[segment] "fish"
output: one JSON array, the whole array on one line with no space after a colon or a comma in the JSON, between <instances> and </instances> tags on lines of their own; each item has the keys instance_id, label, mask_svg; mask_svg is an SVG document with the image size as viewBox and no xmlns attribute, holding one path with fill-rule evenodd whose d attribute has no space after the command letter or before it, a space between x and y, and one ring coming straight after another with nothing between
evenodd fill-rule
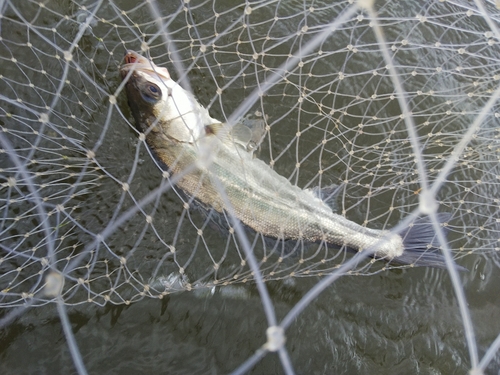
<instances>
[{"instance_id":1,"label":"fish","mask_svg":"<svg viewBox=\"0 0 500 375\"><path fill-rule=\"evenodd\" d=\"M119 70L124 81L129 106L138 130L145 135L146 143L164 170L179 177L176 186L198 203L226 216L234 217L247 227L267 238L317 243L358 252L368 250L373 258L404 265L446 268L444 257L439 251L430 219L425 217L415 221L413 225L399 233L388 230L370 229L334 212L323 196L322 190L302 189L278 173L268 164L254 156L248 141L248 127L237 123L231 126L211 117L207 109L202 106L193 95L172 79L167 68L159 66L149 59L129 49L125 54L124 61ZM447 221L451 215L441 212L438 216L439 221Z\"/></svg>"}]
</instances>

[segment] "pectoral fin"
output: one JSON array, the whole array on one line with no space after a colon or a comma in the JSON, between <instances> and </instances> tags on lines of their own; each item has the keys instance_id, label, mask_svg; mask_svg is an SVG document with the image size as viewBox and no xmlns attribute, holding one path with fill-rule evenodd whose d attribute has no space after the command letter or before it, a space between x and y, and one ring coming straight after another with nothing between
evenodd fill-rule
<instances>
[{"instance_id":1,"label":"pectoral fin","mask_svg":"<svg viewBox=\"0 0 500 375\"><path fill-rule=\"evenodd\" d=\"M265 132L264 120L260 119L256 120L250 120L247 118L243 118L242 120L231 127L224 123L215 123L209 124L205 127L207 134L213 134L221 138L223 142L227 140L240 146L251 153L260 143Z\"/></svg>"}]
</instances>

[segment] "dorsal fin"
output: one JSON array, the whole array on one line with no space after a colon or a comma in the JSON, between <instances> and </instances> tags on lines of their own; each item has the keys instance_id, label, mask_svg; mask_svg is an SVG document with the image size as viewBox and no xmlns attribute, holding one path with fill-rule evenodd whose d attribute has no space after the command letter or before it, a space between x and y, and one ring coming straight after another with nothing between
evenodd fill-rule
<instances>
[{"instance_id":1,"label":"dorsal fin","mask_svg":"<svg viewBox=\"0 0 500 375\"><path fill-rule=\"evenodd\" d=\"M337 211L336 199L341 188L340 185L332 184L321 188L317 186L310 189L313 194L331 208L333 212Z\"/></svg>"},{"instance_id":2,"label":"dorsal fin","mask_svg":"<svg viewBox=\"0 0 500 375\"><path fill-rule=\"evenodd\" d=\"M252 150L258 147L261 143L264 138L265 132L266 132L265 127L265 120L262 118L252 119L249 114L240 120L240 123L251 131L250 139L249 140L248 145Z\"/></svg>"}]
</instances>

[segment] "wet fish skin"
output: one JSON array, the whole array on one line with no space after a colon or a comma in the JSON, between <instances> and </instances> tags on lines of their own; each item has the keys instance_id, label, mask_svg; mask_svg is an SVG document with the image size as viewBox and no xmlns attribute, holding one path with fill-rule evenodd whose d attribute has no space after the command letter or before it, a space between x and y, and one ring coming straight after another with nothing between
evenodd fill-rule
<instances>
[{"instance_id":1,"label":"wet fish skin","mask_svg":"<svg viewBox=\"0 0 500 375\"><path fill-rule=\"evenodd\" d=\"M334 213L331 208L309 190L304 190L292 184L261 160L256 158L232 140L222 123L210 117L207 110L200 105L193 96L173 81L167 71L132 51L128 51L121 71L122 79L128 77L126 88L129 104L137 126L146 136L147 144L159 160L168 167L170 172L182 176L177 184L186 194L220 213L233 212L240 221L257 232L271 238L323 242L360 251L376 246L375 257L407 264L445 268L444 257L435 249L429 250L427 245L433 243L434 233L430 222L410 228L403 235L367 228ZM151 90L156 91L153 100L149 97ZM223 129L220 134L213 129Z\"/></svg>"}]
</instances>

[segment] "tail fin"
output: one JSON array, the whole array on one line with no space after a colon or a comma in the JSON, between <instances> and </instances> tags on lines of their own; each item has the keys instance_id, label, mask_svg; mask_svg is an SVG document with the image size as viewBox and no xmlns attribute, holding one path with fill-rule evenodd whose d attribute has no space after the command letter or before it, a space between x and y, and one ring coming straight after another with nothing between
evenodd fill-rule
<instances>
[{"instance_id":1,"label":"tail fin","mask_svg":"<svg viewBox=\"0 0 500 375\"><path fill-rule=\"evenodd\" d=\"M429 217L426 217L416 220L413 225L400 234L403 237L404 251L402 255L393 259L396 263L409 264L417 266L426 266L447 269L445 260L439 249L439 243L435 234L431 221ZM438 221L442 223L450 220L451 214L445 213L438 213ZM456 265L456 269L462 271L467 271L466 268ZM442 229L446 231L445 227Z\"/></svg>"}]
</instances>

